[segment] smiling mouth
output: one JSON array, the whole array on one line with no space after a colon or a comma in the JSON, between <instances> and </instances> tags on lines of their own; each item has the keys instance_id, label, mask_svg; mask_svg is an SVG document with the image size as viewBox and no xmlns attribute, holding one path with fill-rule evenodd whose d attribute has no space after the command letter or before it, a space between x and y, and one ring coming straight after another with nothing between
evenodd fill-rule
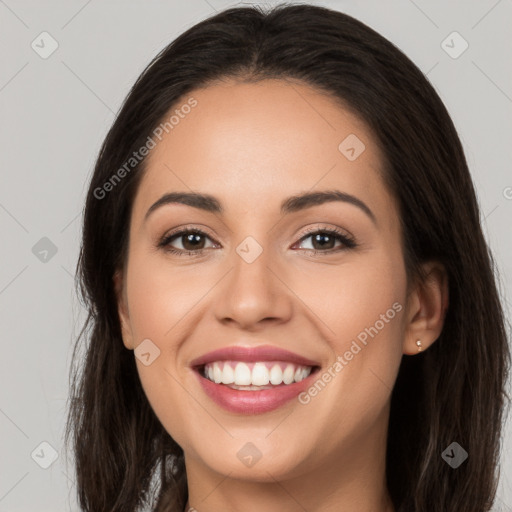
<instances>
[{"instance_id":1,"label":"smiling mouth","mask_svg":"<svg viewBox=\"0 0 512 512\"><path fill-rule=\"evenodd\" d=\"M204 378L216 384L220 384L235 390L250 391L258 391L289 386L302 381L319 370L320 366L307 366L285 361L272 361L250 362L226 360L217 361L196 367L195 370Z\"/></svg>"}]
</instances>

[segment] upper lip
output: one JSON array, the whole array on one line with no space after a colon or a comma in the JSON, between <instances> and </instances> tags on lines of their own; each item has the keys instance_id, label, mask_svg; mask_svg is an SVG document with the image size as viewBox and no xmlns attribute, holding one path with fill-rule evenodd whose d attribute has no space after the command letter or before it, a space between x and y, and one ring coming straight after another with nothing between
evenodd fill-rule
<instances>
[{"instance_id":1,"label":"upper lip","mask_svg":"<svg viewBox=\"0 0 512 512\"><path fill-rule=\"evenodd\" d=\"M316 362L284 349L269 345L262 345L253 347L239 346L234 345L212 351L193 360L190 364L191 367L199 367L212 362L228 360L249 362L266 361L281 361L290 362L304 366L317 366L320 364Z\"/></svg>"}]
</instances>

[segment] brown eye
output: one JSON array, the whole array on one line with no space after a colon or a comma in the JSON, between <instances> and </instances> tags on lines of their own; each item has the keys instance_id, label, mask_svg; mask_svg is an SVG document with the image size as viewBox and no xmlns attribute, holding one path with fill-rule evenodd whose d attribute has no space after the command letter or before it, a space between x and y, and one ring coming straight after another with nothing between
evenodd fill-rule
<instances>
[{"instance_id":1,"label":"brown eye","mask_svg":"<svg viewBox=\"0 0 512 512\"><path fill-rule=\"evenodd\" d=\"M338 252L338 250L353 248L357 245L354 240L338 230L332 229L324 229L311 232L307 235L301 238L301 242L308 239L312 239L311 248L306 248L307 250L311 250L315 253L319 252L323 252L327 253L332 252ZM341 248L339 245L337 250L334 247L337 241L341 243Z\"/></svg>"},{"instance_id":2,"label":"brown eye","mask_svg":"<svg viewBox=\"0 0 512 512\"><path fill-rule=\"evenodd\" d=\"M188 233L183 235L179 235L180 240L181 238L182 245L185 250L195 250L204 248L204 239L202 240L203 235L196 233Z\"/></svg>"},{"instance_id":3,"label":"brown eye","mask_svg":"<svg viewBox=\"0 0 512 512\"><path fill-rule=\"evenodd\" d=\"M312 238L312 245L314 250L323 249L333 249L336 242L336 237L330 234L326 233L316 233L318 234L308 236Z\"/></svg>"},{"instance_id":4,"label":"brown eye","mask_svg":"<svg viewBox=\"0 0 512 512\"><path fill-rule=\"evenodd\" d=\"M159 247L164 249L169 252L177 254L201 253L206 248L205 245L206 239L210 239L207 234L199 230L183 230L164 237L158 245ZM175 246L176 242L178 247Z\"/></svg>"}]
</instances>

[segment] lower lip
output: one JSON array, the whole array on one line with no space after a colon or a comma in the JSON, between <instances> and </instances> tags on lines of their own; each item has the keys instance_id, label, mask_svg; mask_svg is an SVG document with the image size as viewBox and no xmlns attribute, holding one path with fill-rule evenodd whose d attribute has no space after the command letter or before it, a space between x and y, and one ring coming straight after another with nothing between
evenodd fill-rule
<instances>
[{"instance_id":1,"label":"lower lip","mask_svg":"<svg viewBox=\"0 0 512 512\"><path fill-rule=\"evenodd\" d=\"M222 384L217 384L204 377L196 369L195 373L199 379L201 385L206 394L221 407L231 412L250 415L264 413L277 409L294 398L306 389L310 384L317 372L313 372L306 378L299 382L287 385L280 385L270 389L265 389L260 391L238 390L234 389Z\"/></svg>"}]
</instances>

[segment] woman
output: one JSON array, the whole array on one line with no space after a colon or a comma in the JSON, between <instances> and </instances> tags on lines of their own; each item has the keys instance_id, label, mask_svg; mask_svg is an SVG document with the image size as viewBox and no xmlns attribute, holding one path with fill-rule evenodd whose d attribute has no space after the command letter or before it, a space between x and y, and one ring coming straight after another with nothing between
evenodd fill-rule
<instances>
[{"instance_id":1,"label":"woman","mask_svg":"<svg viewBox=\"0 0 512 512\"><path fill-rule=\"evenodd\" d=\"M370 28L345 14L312 5L281 5L267 12L255 7L231 8L195 25L160 52L135 83L101 149L87 195L78 273L89 316L81 334L90 334L84 363L75 370L66 439L72 436L80 504L87 511L134 511L144 504L158 511L297 510L487 512L494 501L509 357L505 327L490 254L480 227L477 201L460 140L443 103L418 68L392 44Z\"/></svg>"}]
</instances>

